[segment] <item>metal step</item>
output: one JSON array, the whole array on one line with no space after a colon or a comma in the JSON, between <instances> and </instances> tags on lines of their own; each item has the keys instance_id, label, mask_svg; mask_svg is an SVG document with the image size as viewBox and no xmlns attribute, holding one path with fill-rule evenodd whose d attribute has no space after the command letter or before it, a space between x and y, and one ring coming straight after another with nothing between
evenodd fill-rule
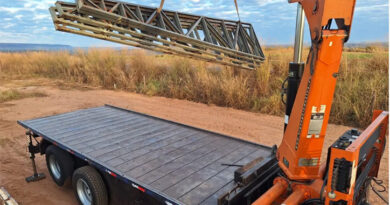
<instances>
[{"instance_id":1,"label":"metal step","mask_svg":"<svg viewBox=\"0 0 390 205\"><path fill-rule=\"evenodd\" d=\"M8 193L4 187L0 187L0 204L3 205L18 205L18 204L14 198L13 199L9 193Z\"/></svg>"},{"instance_id":2,"label":"metal step","mask_svg":"<svg viewBox=\"0 0 390 205\"><path fill-rule=\"evenodd\" d=\"M77 3L57 2L55 7L50 8L55 27L57 30L96 38L164 53L178 55L203 60L210 62L247 69L253 69L259 66L264 59L264 55L252 25L248 23L225 20L176 12L167 10L163 10L159 13L157 8L153 8L134 4L110 0L76 0Z\"/></svg>"}]
</instances>

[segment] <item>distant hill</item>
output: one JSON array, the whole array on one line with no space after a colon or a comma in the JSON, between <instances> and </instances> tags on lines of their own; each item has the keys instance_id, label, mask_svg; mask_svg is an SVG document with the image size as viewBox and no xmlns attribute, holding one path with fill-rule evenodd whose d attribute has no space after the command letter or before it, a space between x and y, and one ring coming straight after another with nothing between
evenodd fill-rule
<instances>
[{"instance_id":1,"label":"distant hill","mask_svg":"<svg viewBox=\"0 0 390 205\"><path fill-rule=\"evenodd\" d=\"M33 51L50 51L69 50L73 50L73 47L68 45L47 44L34 44L16 43L0 43L0 51L3 52L14 52Z\"/></svg>"},{"instance_id":2,"label":"distant hill","mask_svg":"<svg viewBox=\"0 0 390 205\"><path fill-rule=\"evenodd\" d=\"M386 48L390 45L389 44L388 42L371 42L353 43L347 42L344 46L347 48L364 48L370 46L381 46ZM264 47L271 48L278 48L291 47L295 46L292 44L265 44ZM308 43L305 43L304 45L305 47L309 47L312 45Z\"/></svg>"}]
</instances>

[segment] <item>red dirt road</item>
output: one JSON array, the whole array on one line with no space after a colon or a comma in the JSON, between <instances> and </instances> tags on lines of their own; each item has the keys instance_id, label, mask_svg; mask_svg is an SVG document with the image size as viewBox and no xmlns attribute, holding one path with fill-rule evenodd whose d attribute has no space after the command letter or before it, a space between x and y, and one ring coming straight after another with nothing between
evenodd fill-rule
<instances>
[{"instance_id":1,"label":"red dirt road","mask_svg":"<svg viewBox=\"0 0 390 205\"><path fill-rule=\"evenodd\" d=\"M51 115L86 108L110 104L163 118L222 133L270 146L281 142L283 125L283 118L279 117L201 104L187 101L157 97L149 97L132 93L92 89L85 90L67 89L59 89L55 86L21 86L20 82L14 81L10 84L1 85L3 90L12 87L24 90L44 91L49 97L33 98L28 98L4 103L0 103L0 186L4 186L13 197L21 204L33 205L50 204L66 205L77 204L70 187L61 188L54 185L46 168L44 156L37 156L37 164L39 171L46 173L47 179L38 182L27 184L23 178L32 174L31 165L26 148L27 138L24 134L25 130L21 126L17 125L16 121ZM333 141L349 128L344 126L330 125L328 128L327 137L324 147L328 147ZM383 178L388 189L388 148L383 157L379 178ZM372 204L381 204L380 199L371 193L370 197Z\"/></svg>"}]
</instances>

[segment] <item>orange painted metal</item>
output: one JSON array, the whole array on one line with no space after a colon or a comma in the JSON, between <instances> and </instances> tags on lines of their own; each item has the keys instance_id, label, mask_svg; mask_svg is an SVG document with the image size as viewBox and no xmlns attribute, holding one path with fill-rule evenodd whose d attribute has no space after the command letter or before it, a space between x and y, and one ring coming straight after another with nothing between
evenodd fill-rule
<instances>
[{"instance_id":1,"label":"orange painted metal","mask_svg":"<svg viewBox=\"0 0 390 205\"><path fill-rule=\"evenodd\" d=\"M387 131L386 127L382 127L379 140L378 143L375 143L375 147L378 151L379 154L376 157L376 162L377 166L374 167L371 171L370 176L378 177L379 167L380 161L384 152L384 150L386 146L386 135ZM374 122L383 112L382 110L374 110L372 121ZM388 126L388 119L386 119L382 126Z\"/></svg>"},{"instance_id":2,"label":"orange painted metal","mask_svg":"<svg viewBox=\"0 0 390 205\"><path fill-rule=\"evenodd\" d=\"M286 205L297 205L301 203L306 199L308 198L307 193L304 189L297 189L281 204Z\"/></svg>"},{"instance_id":3,"label":"orange painted metal","mask_svg":"<svg viewBox=\"0 0 390 205\"><path fill-rule=\"evenodd\" d=\"M357 177L357 169L358 167L360 150L370 137L380 128L378 140L374 144L375 149L371 149L371 153L368 154L367 159L368 159L372 156L373 152L377 152L376 158L373 166L370 171L368 176L376 177L385 145L387 128L388 128L389 118L389 113L385 111L374 111L373 121L360 135L348 148L344 150L332 148L331 151L328 175L328 183L326 186L326 193L332 193L331 199L329 195L325 195L325 204L329 204L331 200L332 201L337 201L342 200L346 201L348 205L354 205L354 192L355 184ZM332 189L332 184L333 176L332 171L334 167L334 163L333 163L335 159L344 159L348 161L352 162L352 171L351 175L350 186L347 193L342 193Z\"/></svg>"},{"instance_id":4,"label":"orange painted metal","mask_svg":"<svg viewBox=\"0 0 390 205\"><path fill-rule=\"evenodd\" d=\"M310 29L313 44L303 75L287 128L277 154L280 166L290 180L313 180L319 178L320 159L332 104L339 69L343 46L349 35L355 2L355 0L319 0L315 1L311 0L295 0L289 2L300 2L305 10ZM334 19L338 27L335 29L331 29L329 22Z\"/></svg>"},{"instance_id":5,"label":"orange painted metal","mask_svg":"<svg viewBox=\"0 0 390 205\"><path fill-rule=\"evenodd\" d=\"M285 197L284 200L281 204L291 205L300 204L304 201L310 199L316 198L320 198L321 192L322 187L324 182L322 179L317 179L312 182L307 184L304 184L299 182L291 181L289 182L291 187L292 187L292 192Z\"/></svg>"},{"instance_id":6,"label":"orange painted metal","mask_svg":"<svg viewBox=\"0 0 390 205\"><path fill-rule=\"evenodd\" d=\"M276 177L274 181L274 185L251 205L259 205L282 204L297 204L301 203L305 200L313 198L319 198L321 190L323 185L323 179L318 179L306 184L300 183L302 182L291 181L283 177Z\"/></svg>"},{"instance_id":7,"label":"orange painted metal","mask_svg":"<svg viewBox=\"0 0 390 205\"><path fill-rule=\"evenodd\" d=\"M275 200L281 197L286 191L288 187L288 184L286 180L281 178L276 178L274 181L274 185L265 193L253 203L251 204L254 205L268 205L272 204Z\"/></svg>"},{"instance_id":8,"label":"orange painted metal","mask_svg":"<svg viewBox=\"0 0 390 205\"><path fill-rule=\"evenodd\" d=\"M277 183L254 203L255 205L277 203L283 200L282 204L291 205L299 204L308 199L320 198L321 195L325 197L325 205L333 201L345 200L350 205L354 204L354 188L357 177L357 168L359 161L359 154L360 150L374 132L380 131L379 137L365 158L370 159L375 153L375 162L368 174L372 177L377 175L386 140L385 138L388 121L388 112L374 111L373 122L346 150L331 148L330 162L328 168L324 162L320 167L320 159L331 108L344 44L349 38L356 0L288 0L291 2L299 2L305 11L311 33L312 45L290 117L282 142L278 149L277 154L279 165L288 178L278 177L274 180L283 181L288 184L289 192L282 194L273 190L283 190L281 185ZM352 173L348 193L342 193L332 189L334 161L337 157L352 162ZM325 172L328 176L327 185L323 181ZM368 160L359 164L363 167L368 164ZM365 154L368 149L365 147Z\"/></svg>"}]
</instances>

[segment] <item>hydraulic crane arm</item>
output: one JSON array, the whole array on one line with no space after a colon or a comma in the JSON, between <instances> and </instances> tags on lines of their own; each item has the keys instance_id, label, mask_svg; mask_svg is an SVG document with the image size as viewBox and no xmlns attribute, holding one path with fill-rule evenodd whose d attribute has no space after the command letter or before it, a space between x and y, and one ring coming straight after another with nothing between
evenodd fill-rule
<instances>
[{"instance_id":1,"label":"hydraulic crane arm","mask_svg":"<svg viewBox=\"0 0 390 205\"><path fill-rule=\"evenodd\" d=\"M304 71L284 137L278 151L277 155L280 166L289 178L295 180L304 180L315 179L320 177L319 171L321 154L333 98L344 43L348 40L352 19L355 4L355 0L293 0L289 2L297 2L301 4L305 12L309 25L312 43L311 50ZM336 28L332 27L335 22Z\"/></svg>"}]
</instances>

